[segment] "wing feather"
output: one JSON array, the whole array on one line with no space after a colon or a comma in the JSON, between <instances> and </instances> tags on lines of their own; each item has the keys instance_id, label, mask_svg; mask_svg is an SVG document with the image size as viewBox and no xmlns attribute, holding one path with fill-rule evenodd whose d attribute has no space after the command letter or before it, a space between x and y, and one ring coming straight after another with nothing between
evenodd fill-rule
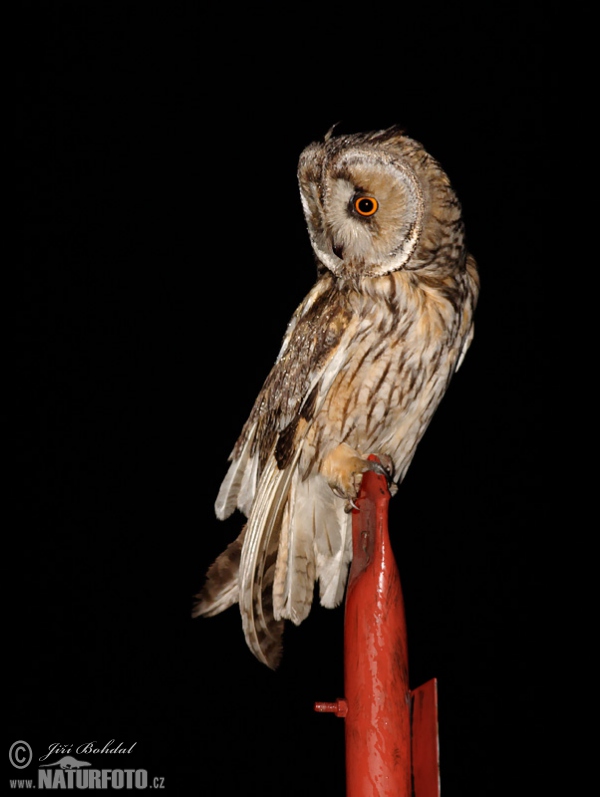
<instances>
[{"instance_id":1,"label":"wing feather","mask_svg":"<svg viewBox=\"0 0 600 797\"><path fill-rule=\"evenodd\" d=\"M256 423L248 434L244 445L236 456L236 449L230 456L232 462L222 483L215 504L215 512L218 519L223 520L230 516L236 508L240 508L247 515L242 506L247 507L251 505L253 496L250 492L255 484L257 463L251 461L257 457L251 455L256 429Z\"/></svg>"},{"instance_id":2,"label":"wing feather","mask_svg":"<svg viewBox=\"0 0 600 797\"><path fill-rule=\"evenodd\" d=\"M278 470L275 458L270 458L261 477L260 485L251 511L246 530L246 535L241 555L239 575L239 602L243 628L248 645L258 659L272 668L276 667L281 653L281 637L283 630L283 622L274 617L272 603L272 590L280 536L280 523L289 488L292 469Z\"/></svg>"},{"instance_id":3,"label":"wing feather","mask_svg":"<svg viewBox=\"0 0 600 797\"><path fill-rule=\"evenodd\" d=\"M293 474L281 526L281 536L273 589L274 616L279 619L289 619L298 626L308 615L313 601L315 575L314 540L316 531L312 503L314 499L311 488L312 479L302 480L296 467Z\"/></svg>"}]
</instances>

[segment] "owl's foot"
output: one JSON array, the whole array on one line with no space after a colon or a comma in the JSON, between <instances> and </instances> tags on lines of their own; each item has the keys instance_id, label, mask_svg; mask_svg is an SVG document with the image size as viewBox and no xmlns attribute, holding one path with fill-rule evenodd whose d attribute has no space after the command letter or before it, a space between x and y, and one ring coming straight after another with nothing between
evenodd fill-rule
<instances>
[{"instance_id":1,"label":"owl's foot","mask_svg":"<svg viewBox=\"0 0 600 797\"><path fill-rule=\"evenodd\" d=\"M393 470L391 458L386 455L378 455L381 462L372 461L365 458L345 443L341 443L325 457L321 467L321 471L335 495L346 500L345 508L347 512L357 508L355 502L359 492L363 474L367 471L373 471L385 477L389 487Z\"/></svg>"}]
</instances>

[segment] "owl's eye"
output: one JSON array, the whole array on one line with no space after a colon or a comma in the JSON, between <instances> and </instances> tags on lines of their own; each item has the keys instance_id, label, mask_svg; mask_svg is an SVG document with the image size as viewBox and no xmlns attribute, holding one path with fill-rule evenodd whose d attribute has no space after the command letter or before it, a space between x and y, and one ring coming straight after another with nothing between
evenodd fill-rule
<instances>
[{"instance_id":1,"label":"owl's eye","mask_svg":"<svg viewBox=\"0 0 600 797\"><path fill-rule=\"evenodd\" d=\"M359 196L354 201L353 206L355 211L360 215L364 217L368 217L373 215L377 212L378 206L378 202L375 197L367 196Z\"/></svg>"}]
</instances>

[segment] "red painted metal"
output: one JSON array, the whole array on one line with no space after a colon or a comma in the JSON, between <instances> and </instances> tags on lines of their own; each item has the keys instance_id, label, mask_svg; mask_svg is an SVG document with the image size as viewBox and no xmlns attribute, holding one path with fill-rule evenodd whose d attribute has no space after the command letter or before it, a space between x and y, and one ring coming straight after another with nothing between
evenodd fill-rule
<instances>
[{"instance_id":1,"label":"red painted metal","mask_svg":"<svg viewBox=\"0 0 600 797\"><path fill-rule=\"evenodd\" d=\"M412 774L415 797L440 797L439 755L438 736L437 701L437 679L432 679L411 692L412 714L411 720L412 730Z\"/></svg>"},{"instance_id":2,"label":"red painted metal","mask_svg":"<svg viewBox=\"0 0 600 797\"><path fill-rule=\"evenodd\" d=\"M440 797L437 709L437 686L435 678L413 691L409 691L407 641L403 599L399 574L390 543L387 520L390 495L385 477L369 471L363 477L360 493L356 502L358 509L353 511L353 560L349 575L345 610L344 673L346 698L330 703L315 703L315 711L332 713L345 718L346 750L346 797Z\"/></svg>"},{"instance_id":3,"label":"red painted metal","mask_svg":"<svg viewBox=\"0 0 600 797\"><path fill-rule=\"evenodd\" d=\"M348 707L347 702L343 699L339 699L334 702L316 702L314 705L314 711L321 713L333 713L339 717L346 717L348 712Z\"/></svg>"},{"instance_id":4,"label":"red painted metal","mask_svg":"<svg viewBox=\"0 0 600 797\"><path fill-rule=\"evenodd\" d=\"M358 510L353 510L353 560L349 575L345 612L345 689L348 712L346 719L346 797L411 797L410 696L408 678L408 662L404 605L399 575L390 544L387 522L389 494L385 477L374 472L366 472L363 477L360 493L357 502Z\"/></svg>"}]
</instances>

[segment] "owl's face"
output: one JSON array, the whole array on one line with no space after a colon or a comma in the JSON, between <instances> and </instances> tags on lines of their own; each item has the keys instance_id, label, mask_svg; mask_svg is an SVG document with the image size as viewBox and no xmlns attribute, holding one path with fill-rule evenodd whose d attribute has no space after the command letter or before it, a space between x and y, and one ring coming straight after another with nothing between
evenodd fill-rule
<instances>
[{"instance_id":1,"label":"owl's face","mask_svg":"<svg viewBox=\"0 0 600 797\"><path fill-rule=\"evenodd\" d=\"M298 175L302 202L312 245L318 260L338 277L379 276L403 268L413 255L422 231L425 202L419 178L411 164L403 143L410 140L398 133L385 135L385 131L377 137L353 136L326 139L323 143L315 143L306 148L300 158Z\"/></svg>"}]
</instances>

